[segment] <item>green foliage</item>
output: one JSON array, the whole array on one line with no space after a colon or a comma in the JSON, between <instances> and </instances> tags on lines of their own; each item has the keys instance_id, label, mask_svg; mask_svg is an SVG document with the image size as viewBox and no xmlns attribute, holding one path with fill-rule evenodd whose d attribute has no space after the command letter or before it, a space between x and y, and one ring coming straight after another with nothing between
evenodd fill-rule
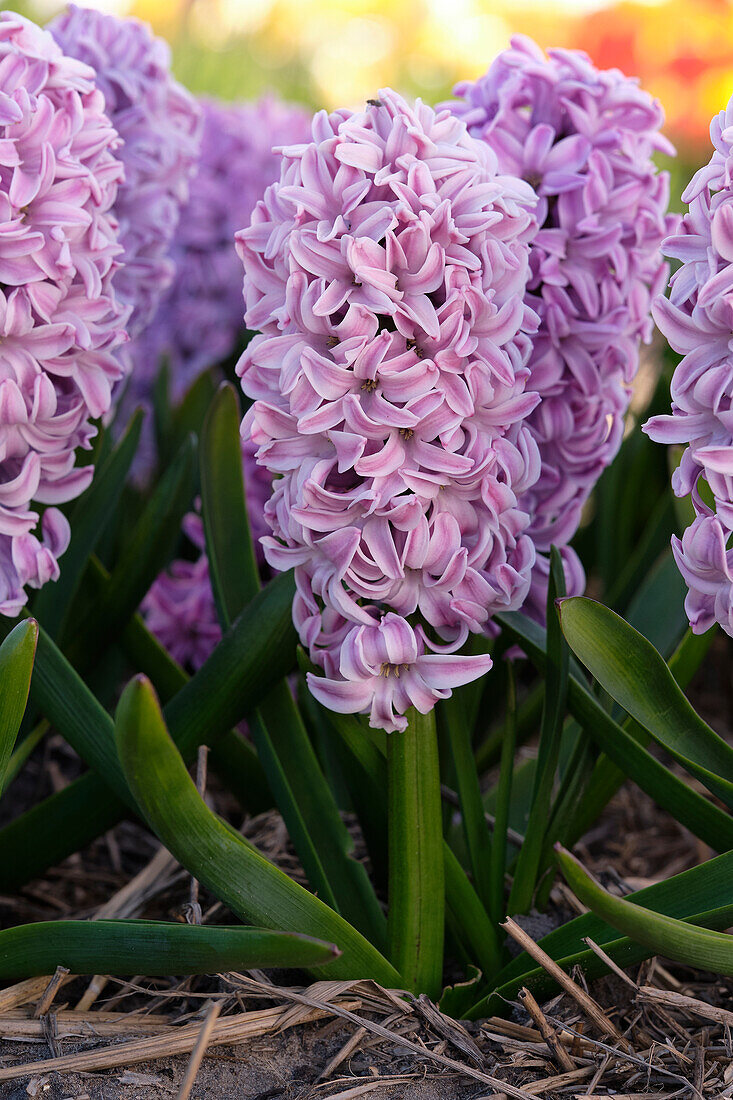
<instances>
[{"instance_id":1,"label":"green foliage","mask_svg":"<svg viewBox=\"0 0 733 1100\"><path fill-rule=\"evenodd\" d=\"M331 961L339 954L334 945L305 936L241 926L199 926L158 921L116 920L83 921L59 920L15 927L0 931L0 979L19 979L52 973L57 966L64 966L73 974L93 974L130 975L142 973L148 976L182 975L268 967L314 967Z\"/></svg>"},{"instance_id":2,"label":"green foliage","mask_svg":"<svg viewBox=\"0 0 733 1100\"><path fill-rule=\"evenodd\" d=\"M577 543L604 605L584 598L565 599L560 555L552 548L546 629L515 611L496 617L502 634L490 643L495 667L484 680L459 689L426 717L412 712L406 732L387 736L358 717L324 711L303 685L308 659L298 654L291 616L295 582L287 574L262 583L247 518L239 433L241 408L234 386L216 387L216 371L201 376L178 408L171 407L166 369L159 376L154 404L159 468L149 490L130 487L129 476L141 428L138 415L123 432L100 439L96 477L72 510L72 539L58 582L35 595L28 620L5 627L0 652L0 795L20 772L49 728L65 737L90 770L0 830L0 890L7 893L84 846L125 816L137 815L195 877L249 927L189 926L150 922L57 922L0 931L0 978L26 977L63 963L75 971L185 973L265 966L315 967L329 979L374 978L384 984L439 997L446 968L466 976L442 995L445 1009L472 1016L505 1011L523 984L540 996L552 992L551 978L524 954L510 960L501 926L506 915L545 906L558 867L593 912L565 923L541 943L566 969L578 963L590 977L604 968L583 940L590 935L622 966L656 952L730 973L729 938L718 935L733 919L733 750L695 712L683 693L712 640L686 632L682 580L666 545L676 520L658 450L636 429L626 437L617 466L606 472ZM600 888L569 855L552 847L573 845L627 778L721 855L669 881L620 900ZM153 578L181 551L180 522L199 492L221 641L195 675L180 667L148 631L137 609ZM209 747L212 768L248 813L277 807L310 887L297 884L208 808L186 770L203 744ZM357 861L344 810L354 815L370 859ZM529 661L504 660L510 646L519 646Z\"/></svg>"}]
</instances>

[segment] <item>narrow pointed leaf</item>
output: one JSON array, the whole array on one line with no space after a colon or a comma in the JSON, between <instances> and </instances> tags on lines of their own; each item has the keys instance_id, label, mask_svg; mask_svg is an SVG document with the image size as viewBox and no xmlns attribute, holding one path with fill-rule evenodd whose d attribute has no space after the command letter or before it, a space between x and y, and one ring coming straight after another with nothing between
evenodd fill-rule
<instances>
[{"instance_id":1,"label":"narrow pointed leaf","mask_svg":"<svg viewBox=\"0 0 733 1100\"><path fill-rule=\"evenodd\" d=\"M733 749L698 716L680 688L658 651L639 633L611 610L585 597L574 597L562 602L560 609L562 629L572 649L606 691L649 732L655 741L733 809Z\"/></svg>"},{"instance_id":2,"label":"narrow pointed leaf","mask_svg":"<svg viewBox=\"0 0 733 1100\"><path fill-rule=\"evenodd\" d=\"M566 880L577 897L598 916L613 927L652 952L685 964L726 975L733 975L733 936L704 928L660 914L654 914L628 900L614 896L600 886L571 854L558 846L556 857Z\"/></svg>"},{"instance_id":3,"label":"narrow pointed leaf","mask_svg":"<svg viewBox=\"0 0 733 1100\"><path fill-rule=\"evenodd\" d=\"M495 924L499 923L504 915L504 883L506 867L506 837L509 820L513 781L514 759L516 744L516 692L514 670L510 665L508 671L505 733L501 755L499 777L496 794L496 808L490 860L491 890L489 912Z\"/></svg>"},{"instance_id":4,"label":"narrow pointed leaf","mask_svg":"<svg viewBox=\"0 0 733 1100\"><path fill-rule=\"evenodd\" d=\"M242 456L239 432L241 416L237 395L232 385L225 382L218 391L207 414L201 438L200 465L202 508L211 581L222 625L228 626L259 589L259 581L247 516L245 500Z\"/></svg>"},{"instance_id":5,"label":"narrow pointed leaf","mask_svg":"<svg viewBox=\"0 0 733 1100\"><path fill-rule=\"evenodd\" d=\"M139 443L143 417L143 410L137 410L116 447L96 470L91 484L76 504L70 517L71 541L63 556L61 572L57 582L42 589L35 598L33 612L49 635L55 638L60 634L67 614L76 594L86 566L119 502L125 482Z\"/></svg>"},{"instance_id":6,"label":"narrow pointed leaf","mask_svg":"<svg viewBox=\"0 0 733 1100\"><path fill-rule=\"evenodd\" d=\"M168 732L151 686L144 678L136 678L125 689L117 711L116 740L123 768L144 819L179 861L240 918L270 928L325 937L342 951L341 958L324 966L323 975L335 978L355 978L367 975L386 985L399 985L399 974L361 934L330 908L266 860L251 844L217 818L200 797Z\"/></svg>"},{"instance_id":7,"label":"narrow pointed leaf","mask_svg":"<svg viewBox=\"0 0 733 1100\"><path fill-rule=\"evenodd\" d=\"M632 734L633 724L628 719L622 726L612 719L573 671L572 666L568 687L568 705L572 714L614 764L652 797L661 807L669 810L677 820L716 850L724 851L733 846L733 818L700 795L648 752ZM545 644L544 629L518 612L497 616L499 623L522 648L541 671L545 669Z\"/></svg>"},{"instance_id":8,"label":"narrow pointed leaf","mask_svg":"<svg viewBox=\"0 0 733 1100\"><path fill-rule=\"evenodd\" d=\"M545 701L542 719L532 802L525 838L514 869L513 882L508 905L508 914L528 912L531 907L546 833L566 711L569 663L569 651L561 632L557 616L554 612L554 599L565 595L563 567L558 551L552 546L547 605L547 664L545 676Z\"/></svg>"},{"instance_id":9,"label":"narrow pointed leaf","mask_svg":"<svg viewBox=\"0 0 733 1100\"><path fill-rule=\"evenodd\" d=\"M472 730L461 693L455 691L450 698L440 703L436 709L436 721L448 744L453 763L456 785L460 806L461 823L475 887L484 905L489 907L491 895L490 860L491 840L485 816L478 773L472 745Z\"/></svg>"},{"instance_id":10,"label":"narrow pointed leaf","mask_svg":"<svg viewBox=\"0 0 733 1100\"><path fill-rule=\"evenodd\" d=\"M74 975L92 974L129 975L141 973L151 977L171 975L210 974L256 968L287 967L308 968L332 961L339 954L334 945L301 935L240 926L200 926L160 921L126 920L58 920L19 926L0 931L0 980L17 980L52 973L57 966L64 966Z\"/></svg>"},{"instance_id":11,"label":"narrow pointed leaf","mask_svg":"<svg viewBox=\"0 0 733 1100\"><path fill-rule=\"evenodd\" d=\"M0 646L0 797L7 784L7 771L14 745L26 707L29 692L38 636L38 625L34 619L28 619L18 624L4 640Z\"/></svg>"},{"instance_id":12,"label":"narrow pointed leaf","mask_svg":"<svg viewBox=\"0 0 733 1100\"><path fill-rule=\"evenodd\" d=\"M167 563L180 534L181 521L191 505L194 491L195 453L195 439L188 439L176 459L159 483L132 532L106 585L98 585L91 605L80 621L70 622L66 632L72 635L66 650L75 664L96 659L101 645L114 638L136 611L154 580ZM90 583L96 575L87 573Z\"/></svg>"}]
</instances>

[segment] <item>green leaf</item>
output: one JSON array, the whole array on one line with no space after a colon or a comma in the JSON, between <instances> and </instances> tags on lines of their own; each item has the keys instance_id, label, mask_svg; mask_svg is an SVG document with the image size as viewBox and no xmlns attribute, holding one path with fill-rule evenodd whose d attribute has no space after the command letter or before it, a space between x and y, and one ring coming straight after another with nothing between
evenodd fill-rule
<instances>
[{"instance_id":1,"label":"green leaf","mask_svg":"<svg viewBox=\"0 0 733 1100\"><path fill-rule=\"evenodd\" d=\"M198 793L165 726L155 695L148 681L140 676L128 684L118 706L116 729L117 746L124 772L145 820L180 863L242 919L265 927L325 937L339 947L343 956L325 966L322 974L335 978L360 978L367 975L388 986L400 985L399 974L367 940L335 912L266 860L256 849L212 813Z\"/></svg>"},{"instance_id":2,"label":"green leaf","mask_svg":"<svg viewBox=\"0 0 733 1100\"><path fill-rule=\"evenodd\" d=\"M213 744L231 729L294 664L296 639L290 616L294 589L292 574L283 574L267 585L238 618L207 661L165 707L166 720L185 759L192 762L201 743ZM105 781L120 791L120 771L111 751L113 728L111 720L49 638L39 648L31 691L38 706L84 758L94 759ZM27 877L23 878L23 867L16 865L12 873L16 886L78 849L78 838L95 839L95 818L87 822L75 820L73 809L83 815L83 803L73 804L69 795L62 807L70 820L64 837L50 828L56 811L54 802L49 809L49 836L54 836L47 855L38 845L42 836L46 802L41 804L0 830L0 851L9 851L6 842L11 836L15 851L27 852ZM86 780L86 797L96 799L103 807L105 796L113 801L116 817L111 812L103 815L106 830L119 818L121 806L98 776ZM0 860L0 884L6 870ZM33 838L34 846L31 850L25 838Z\"/></svg>"},{"instance_id":3,"label":"green leaf","mask_svg":"<svg viewBox=\"0 0 733 1100\"><path fill-rule=\"evenodd\" d=\"M273 800L264 771L252 746L236 728L225 733L210 749L209 763L212 769L249 814L255 815L272 808ZM144 673L152 682L162 703L167 703L191 678L146 627L140 615L135 614L130 620L121 635L121 645L131 665L136 671Z\"/></svg>"},{"instance_id":4,"label":"green leaf","mask_svg":"<svg viewBox=\"0 0 733 1100\"><path fill-rule=\"evenodd\" d=\"M96 838L111 829L125 815L126 807L100 779L94 772L88 772L25 812L0 830L0 893L15 893L27 882L39 876L49 867L60 863L71 854L84 848Z\"/></svg>"},{"instance_id":5,"label":"green leaf","mask_svg":"<svg viewBox=\"0 0 733 1100\"><path fill-rule=\"evenodd\" d=\"M74 664L97 660L101 646L116 636L136 610L154 580L167 563L179 537L182 518L190 507L194 489L195 439L189 439L183 446L174 463L159 483L124 548L107 584L99 584L99 571L85 574L90 583L97 579L97 590L92 605L80 620L68 625L74 630L67 651Z\"/></svg>"},{"instance_id":6,"label":"green leaf","mask_svg":"<svg viewBox=\"0 0 733 1100\"><path fill-rule=\"evenodd\" d=\"M240 432L241 415L237 396L232 384L224 383L217 393L206 417L201 439L200 464L202 511L211 580L220 620L226 628L259 589L259 579L246 511Z\"/></svg>"},{"instance_id":7,"label":"green leaf","mask_svg":"<svg viewBox=\"0 0 733 1100\"><path fill-rule=\"evenodd\" d=\"M696 792L650 754L632 735L632 724L629 720L621 726L612 719L585 686L583 681L576 678L571 669L568 687L568 704L570 711L595 742L618 767L652 797L661 807L670 811L676 819L716 850L725 850L733 846L733 822L730 816ZM545 667L545 631L539 626L518 612L497 616L497 621L522 648L541 672Z\"/></svg>"},{"instance_id":8,"label":"green leaf","mask_svg":"<svg viewBox=\"0 0 733 1100\"><path fill-rule=\"evenodd\" d=\"M501 756L499 778L496 794L496 806L494 830L492 841L490 860L491 894L489 912L495 924L499 923L504 915L504 882L506 867L506 837L510 811L510 803L512 791L514 758L516 743L516 687L513 667L509 664L508 671L506 721L506 726Z\"/></svg>"},{"instance_id":9,"label":"green leaf","mask_svg":"<svg viewBox=\"0 0 733 1100\"><path fill-rule=\"evenodd\" d=\"M584 869L578 860L568 852L557 845L556 856L564 877L578 898L607 923L655 954L660 954L673 960L720 974L733 975L733 937L666 916L653 913L627 900L612 895L602 888Z\"/></svg>"},{"instance_id":10,"label":"green leaf","mask_svg":"<svg viewBox=\"0 0 733 1100\"><path fill-rule=\"evenodd\" d=\"M482 902L460 863L448 845L443 841L446 911L446 922L456 937L465 943L469 957L479 966L486 977L492 977L501 967L501 947L496 925L492 923Z\"/></svg>"},{"instance_id":11,"label":"green leaf","mask_svg":"<svg viewBox=\"0 0 733 1100\"><path fill-rule=\"evenodd\" d=\"M566 845L575 843L587 830L596 819L600 808L607 804L626 779L625 773L602 752L596 763L594 772L582 793L577 795L562 831L551 835L552 842L559 840ZM715 628L711 628L705 635L695 635L688 629L678 646L669 658L669 667L680 687L684 690L701 664L712 640ZM630 730L635 738L644 735L640 743L647 745L651 737L628 717L622 727ZM638 627L638 621L632 624Z\"/></svg>"},{"instance_id":12,"label":"green leaf","mask_svg":"<svg viewBox=\"0 0 733 1100\"><path fill-rule=\"evenodd\" d=\"M370 729L357 717L325 710L313 701L314 705L322 714L351 766L349 774L354 780L351 791L366 840L373 866L387 862L388 835L384 793L387 788L387 770L386 753L379 744L378 732ZM474 888L453 852L444 839L443 844L446 908L446 919L457 938L467 946L471 957L477 961L487 975L495 972L500 964L501 955L497 930L490 920Z\"/></svg>"},{"instance_id":13,"label":"green leaf","mask_svg":"<svg viewBox=\"0 0 733 1100\"><path fill-rule=\"evenodd\" d=\"M631 895L633 902L649 911L661 913L710 928L725 929L733 923L733 851ZM543 950L567 972L578 964L589 979L606 972L605 964L585 945L585 938L592 938L620 966L631 966L649 956L649 950L618 934L612 927L590 912L568 922L541 939L539 943ZM523 985L527 985L541 1000L552 995L556 987L553 978L529 956L523 952L507 965L483 998L474 1005L469 1014L470 1018L477 1019L495 1012L505 1012L508 1003L512 1002Z\"/></svg>"},{"instance_id":14,"label":"green leaf","mask_svg":"<svg viewBox=\"0 0 733 1100\"><path fill-rule=\"evenodd\" d=\"M389 845L389 885L388 934L392 961L402 975L408 989L437 999L442 983L445 894L439 762L434 713L423 715L410 708L407 729L389 735L387 742L387 782Z\"/></svg>"},{"instance_id":15,"label":"green leaf","mask_svg":"<svg viewBox=\"0 0 733 1100\"><path fill-rule=\"evenodd\" d=\"M436 708L436 721L447 742L452 759L460 808L461 823L474 884L484 905L489 907L491 898L489 857L491 846L491 839L486 820L479 779L472 743L472 730L460 692L454 692L450 698L438 704Z\"/></svg>"},{"instance_id":16,"label":"green leaf","mask_svg":"<svg viewBox=\"0 0 733 1100\"><path fill-rule=\"evenodd\" d=\"M63 556L59 579L52 585L45 586L34 599L33 612L51 637L56 638L62 631L67 616L90 558L119 502L129 470L138 447L144 413L137 409L119 443L95 472L90 486L78 500L70 516L71 540Z\"/></svg>"},{"instance_id":17,"label":"green leaf","mask_svg":"<svg viewBox=\"0 0 733 1100\"><path fill-rule=\"evenodd\" d=\"M141 973L151 977L172 975L208 974L272 967L314 967L333 961L338 952L334 945L302 935L241 926L200 926L169 922L141 920L58 920L13 927L0 932L0 980L17 980L52 973L58 965L77 975L92 974L130 975Z\"/></svg>"},{"instance_id":18,"label":"green leaf","mask_svg":"<svg viewBox=\"0 0 733 1100\"><path fill-rule=\"evenodd\" d=\"M278 683L249 717L250 730L270 787L312 888L323 900L382 947L386 942L386 921L364 866L352 858L353 841L341 818L332 791L327 784L287 683ZM202 506L211 579L222 628L226 629L260 587L247 516L239 429L240 415L237 396L231 384L222 385L208 413L203 432L201 452Z\"/></svg>"},{"instance_id":19,"label":"green leaf","mask_svg":"<svg viewBox=\"0 0 733 1100\"><path fill-rule=\"evenodd\" d=\"M569 652L561 632L557 616L554 612L554 601L565 594L563 564L557 549L553 545L551 549L547 604L547 637L545 685L545 702L542 719L532 802L525 838L514 869L513 883L508 904L508 914L527 912L531 908L546 834L566 710L569 662Z\"/></svg>"},{"instance_id":20,"label":"green leaf","mask_svg":"<svg viewBox=\"0 0 733 1100\"><path fill-rule=\"evenodd\" d=\"M287 685L283 683L273 690L250 717L250 730L271 789L312 887L320 897L362 931L380 948L386 945L386 921L364 866L353 858L353 841L341 817L332 793L323 775L311 743Z\"/></svg>"},{"instance_id":21,"label":"green leaf","mask_svg":"<svg viewBox=\"0 0 733 1100\"><path fill-rule=\"evenodd\" d=\"M563 601L560 607L561 626L570 646L605 690L650 733L655 741L733 809L733 749L698 716L675 680L658 651L639 633L611 610L585 597L574 597Z\"/></svg>"},{"instance_id":22,"label":"green leaf","mask_svg":"<svg viewBox=\"0 0 733 1100\"><path fill-rule=\"evenodd\" d=\"M33 619L28 619L18 624L4 640L0 646L0 796L2 796L8 781L8 766L27 703L38 637L38 623Z\"/></svg>"}]
</instances>

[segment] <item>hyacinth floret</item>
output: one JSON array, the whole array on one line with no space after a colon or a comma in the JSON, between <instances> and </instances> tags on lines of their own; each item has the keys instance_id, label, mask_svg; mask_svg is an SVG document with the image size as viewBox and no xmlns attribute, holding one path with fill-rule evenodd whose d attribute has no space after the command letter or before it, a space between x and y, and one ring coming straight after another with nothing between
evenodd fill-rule
<instances>
[{"instance_id":1,"label":"hyacinth floret","mask_svg":"<svg viewBox=\"0 0 733 1100\"><path fill-rule=\"evenodd\" d=\"M409 704L425 712L456 687L490 668L489 657L457 655L469 633L488 630L493 613L521 605L530 583L535 547L526 533L529 517L516 503L539 476L539 454L525 421L540 399L527 387L530 338L538 319L524 299L535 196L528 183L499 174L493 150L471 138L458 118L385 90L362 111L315 115L310 142L284 149L280 180L269 188L237 242L245 270L245 323L259 332L237 366L245 393L255 400L242 425L257 447L257 460L276 476L265 514L273 534L262 540L267 561L277 571L295 567L297 591L293 617L301 639L325 677L309 675L310 688L324 704L341 712L369 712L372 726L403 730Z\"/></svg>"},{"instance_id":2,"label":"hyacinth floret","mask_svg":"<svg viewBox=\"0 0 733 1100\"><path fill-rule=\"evenodd\" d=\"M690 495L695 517L681 539L675 536L672 541L673 553L689 590L684 606L694 632L703 633L716 621L733 637L733 553L728 547L733 529L733 262L733 98L725 109L712 119L710 131L714 151L708 164L696 173L681 197L689 206L678 232L663 241L664 254L682 262L670 281L670 298L659 295L654 306L654 318L673 349L682 355L671 384L672 414L653 417L643 428L655 441L686 446L671 483L677 497Z\"/></svg>"},{"instance_id":3,"label":"hyacinth floret","mask_svg":"<svg viewBox=\"0 0 733 1100\"><path fill-rule=\"evenodd\" d=\"M583 52L556 49L546 55L527 37L517 35L479 80L457 85L450 108L465 122L471 134L486 141L496 152L500 169L529 181L538 193L538 231L532 243L527 302L542 318L529 361L530 385L542 398L527 420L541 452L541 476L520 502L532 517L531 533L539 554L526 610L544 615L550 544L562 547L568 592L582 591L585 578L578 558L567 545L578 527L583 507L602 470L613 460L621 443L632 382L638 368L640 344L651 339L650 302L665 283L667 269L658 252L661 241L674 227L667 213L668 174L658 172L651 158L655 152L675 152L659 132L664 117L659 103L618 70L599 71Z\"/></svg>"},{"instance_id":4,"label":"hyacinth floret","mask_svg":"<svg viewBox=\"0 0 733 1100\"><path fill-rule=\"evenodd\" d=\"M69 542L69 526L57 504L75 498L90 482L93 468L75 466L75 448L88 448L96 430L92 422L108 411L112 388L123 373L115 350L124 342L127 312L114 295L121 251L113 208L123 167L113 152L120 146L89 67L64 55L50 35L22 17L5 11L0 14L0 205L2 209L0 272L0 613L15 616L26 601L25 587L39 587L59 576L58 560Z\"/></svg>"},{"instance_id":5,"label":"hyacinth floret","mask_svg":"<svg viewBox=\"0 0 733 1100\"><path fill-rule=\"evenodd\" d=\"M123 301L133 308L127 331L134 337L140 334L155 314L160 298L173 279L175 267L168 255L196 164L201 138L201 112L194 98L171 76L169 47L142 22L72 5L49 24L49 29L64 52L94 68L98 86L103 92L108 113L123 142L119 155L124 165L124 182L120 187L115 209L119 224L125 264L116 288Z\"/></svg>"}]
</instances>

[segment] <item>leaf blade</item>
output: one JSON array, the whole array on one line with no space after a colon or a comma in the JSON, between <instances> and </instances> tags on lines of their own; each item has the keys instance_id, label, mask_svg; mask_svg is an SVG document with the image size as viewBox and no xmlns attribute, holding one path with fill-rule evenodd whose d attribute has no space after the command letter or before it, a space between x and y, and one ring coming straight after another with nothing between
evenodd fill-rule
<instances>
[{"instance_id":1,"label":"leaf blade","mask_svg":"<svg viewBox=\"0 0 733 1100\"><path fill-rule=\"evenodd\" d=\"M571 597L560 604L561 626L570 646L602 686L652 737L655 741L733 809L733 750L696 713L672 675L660 654L645 638L613 611L585 597Z\"/></svg>"}]
</instances>

